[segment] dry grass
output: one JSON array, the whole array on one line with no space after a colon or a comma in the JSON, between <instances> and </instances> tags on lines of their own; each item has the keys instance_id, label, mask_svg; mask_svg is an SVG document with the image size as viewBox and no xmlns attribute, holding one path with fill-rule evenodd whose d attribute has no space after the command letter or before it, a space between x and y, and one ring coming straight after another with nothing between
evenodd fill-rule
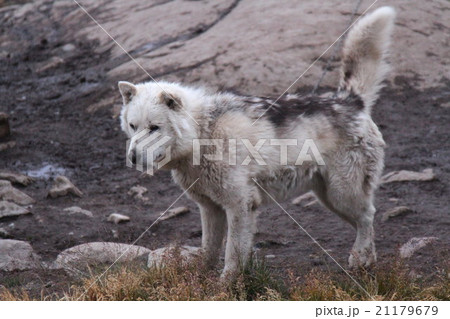
<instances>
[{"instance_id":1,"label":"dry grass","mask_svg":"<svg viewBox=\"0 0 450 319\"><path fill-rule=\"evenodd\" d=\"M0 300L162 300L337 300L426 300L450 300L450 283L448 271L443 271L439 277L431 281L412 279L406 266L399 262L377 268L370 272L364 271L352 274L370 295L370 297L349 278L346 274L320 271L313 271L305 276L296 277L291 273L283 280L274 274L264 263L252 262L241 273L233 283L220 281L216 271L207 270L203 265L200 258L187 261L180 256L179 251L174 250L165 259L165 267L154 267L147 269L138 265L121 265L110 270L100 280L96 279L101 270L92 271L90 276L75 283L66 292L47 294L42 291L40 296L31 298L25 290L0 288Z\"/></svg>"}]
</instances>

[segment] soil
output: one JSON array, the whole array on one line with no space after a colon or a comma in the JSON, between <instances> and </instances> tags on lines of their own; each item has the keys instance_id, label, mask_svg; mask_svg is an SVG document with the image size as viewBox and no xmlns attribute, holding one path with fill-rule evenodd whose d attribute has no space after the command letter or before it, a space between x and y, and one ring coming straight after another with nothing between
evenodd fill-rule
<instances>
[{"instance_id":1,"label":"soil","mask_svg":"<svg viewBox=\"0 0 450 319\"><path fill-rule=\"evenodd\" d=\"M15 147L0 153L0 168L36 176L34 183L22 190L38 201L31 209L32 215L0 220L0 227L6 229L13 239L28 241L44 261L50 262L63 250L79 244L96 241L133 243L170 204L181 194L181 190L172 182L169 171L161 171L151 178L125 166L125 136L120 130L119 121L112 111L121 101L115 82L107 74L111 67L109 50L99 53L97 41L86 38L71 39L75 49L66 52L62 48L68 38L68 28L57 23L37 25L25 22L18 24L3 18L4 12L0 12L1 32L9 34L11 41L0 46L0 111L10 115L11 139L17 143ZM428 182L410 182L385 184L377 191L376 206L378 212L375 219L376 241L379 261L383 264L398 257L398 247L413 237L433 236L440 238L437 242L415 254L408 262L421 274L431 278L440 272L448 261L450 214L450 111L442 105L449 100L450 80L443 77L439 86L417 90L417 77L396 76L393 83L382 90L379 101L373 108L373 117L387 142L385 172L403 169L418 171L431 167L438 178ZM255 243L259 256L276 255L266 262L281 273L290 268L303 275L316 267L341 271L282 210L274 205L262 208ZM284 201L283 206L340 264L345 265L355 236L354 230L332 213L317 205L304 208ZM183 196L174 206L188 206L192 212L163 222L148 230L136 244L154 249L174 243L199 247L201 240L200 217L196 205ZM46 197L53 178L59 174L67 176L85 195L81 198L68 196L55 199ZM381 223L381 213L400 204L412 208L414 212ZM127 194L130 188L136 185L146 186L150 200L146 203ZM117 225L107 222L107 216L113 212L131 216L131 222ZM75 214L70 215L62 210L70 205L93 211L93 218ZM0 277L0 284L10 281L13 274L3 273ZM59 281L66 275L46 273L52 281ZM86 111L89 105L103 105L93 111ZM243 87L227 89L248 94ZM183 79L189 70L178 72L179 79ZM56 62L45 69L50 60ZM64 62L58 62L54 57L60 57ZM35 277L26 272L25 278ZM37 277L42 278L42 274L36 272Z\"/></svg>"}]
</instances>

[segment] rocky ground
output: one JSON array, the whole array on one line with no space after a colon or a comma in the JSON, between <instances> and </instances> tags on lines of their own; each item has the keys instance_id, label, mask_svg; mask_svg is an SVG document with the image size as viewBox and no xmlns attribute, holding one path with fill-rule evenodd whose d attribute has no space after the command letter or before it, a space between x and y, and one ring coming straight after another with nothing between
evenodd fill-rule
<instances>
[{"instance_id":1,"label":"rocky ground","mask_svg":"<svg viewBox=\"0 0 450 319\"><path fill-rule=\"evenodd\" d=\"M133 243L182 192L172 183L168 172L160 172L151 178L125 166L125 138L120 131L117 117L121 101L116 84L118 80L137 81L150 80L145 70L156 79L173 80L256 95L275 95L282 92L325 51L348 25L355 1L241 1L78 1L137 61L132 61L116 43L73 1L40 1L0 1L0 110L9 116L10 136L0 140L0 239L0 285L38 289L54 286L63 287L67 273L55 262L61 252L78 245L95 242ZM393 181L382 184L377 194L376 241L380 263L386 263L403 256L416 275L431 279L447 269L450 216L450 142L449 123L450 7L447 1L401 1L395 3L398 13L391 58L393 70L372 115L388 143L385 173L401 170L421 172L425 169L426 180L412 181L408 174L405 181ZM290 268L301 275L315 268L340 270L276 205L262 209L255 246L258 255L281 274ZM286 201L282 206L344 266L355 235L354 231L337 217L308 199L296 204ZM200 218L195 205L183 196L174 207L187 207L190 211L159 223L143 235L136 244L142 247L133 257L175 243L199 247L201 236ZM289 90L308 94L319 78L333 49L331 49ZM336 87L339 61L337 57L331 63L320 90ZM107 261L125 246L109 246L112 256L98 256L97 251L109 251L96 244L81 249ZM412 247L427 246L410 255L398 248L410 241ZM55 178L60 175L67 177L76 188L65 189L65 181ZM130 218L116 224L111 214L122 214ZM359 13L371 6L371 1L363 1ZM4 172L18 173L34 178L12 177ZM385 5L384 1L379 1L373 8ZM59 188L50 192L58 180Z\"/></svg>"}]
</instances>

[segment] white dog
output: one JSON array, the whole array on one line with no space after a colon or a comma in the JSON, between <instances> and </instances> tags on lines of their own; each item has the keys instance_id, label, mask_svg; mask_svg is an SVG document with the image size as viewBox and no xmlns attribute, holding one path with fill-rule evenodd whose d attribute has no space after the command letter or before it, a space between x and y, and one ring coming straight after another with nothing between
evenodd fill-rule
<instances>
[{"instance_id":1,"label":"white dog","mask_svg":"<svg viewBox=\"0 0 450 319\"><path fill-rule=\"evenodd\" d=\"M356 239L349 260L350 266L367 266L376 260L373 224L375 209L373 205L374 195L383 167L385 142L371 118L371 108L376 101L383 80L388 69L385 59L396 11L389 7L383 7L360 19L350 31L343 48L341 79L338 93L332 97L286 95L277 100L224 93L209 93L203 89L186 87L175 83L152 82L135 85L128 82L118 82L124 105L121 115L121 127L131 140L127 155L132 162L142 162L148 154L145 147L139 145L140 137L170 137L169 142L156 144L147 160L152 166L171 169L174 179L200 207L202 226L202 246L208 261L212 266L217 262L226 230L227 234L224 275L234 272L247 261L251 252L256 224L256 209L265 202L284 199L312 190L323 205L351 224L356 230Z\"/></svg>"}]
</instances>

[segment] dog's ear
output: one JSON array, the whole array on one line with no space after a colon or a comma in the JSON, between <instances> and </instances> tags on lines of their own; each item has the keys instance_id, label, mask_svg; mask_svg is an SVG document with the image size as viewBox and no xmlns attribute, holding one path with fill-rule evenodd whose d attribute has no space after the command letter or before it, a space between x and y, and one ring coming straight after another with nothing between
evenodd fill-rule
<instances>
[{"instance_id":1,"label":"dog's ear","mask_svg":"<svg viewBox=\"0 0 450 319\"><path fill-rule=\"evenodd\" d=\"M166 105L169 109L177 111L178 110L182 108L182 104L181 99L177 96L171 93L166 92L162 92L160 96L160 103Z\"/></svg>"},{"instance_id":2,"label":"dog's ear","mask_svg":"<svg viewBox=\"0 0 450 319\"><path fill-rule=\"evenodd\" d=\"M119 90L123 98L123 101L124 105L129 103L136 94L137 92L136 86L133 84L129 82L123 81L119 81L118 84Z\"/></svg>"}]
</instances>

